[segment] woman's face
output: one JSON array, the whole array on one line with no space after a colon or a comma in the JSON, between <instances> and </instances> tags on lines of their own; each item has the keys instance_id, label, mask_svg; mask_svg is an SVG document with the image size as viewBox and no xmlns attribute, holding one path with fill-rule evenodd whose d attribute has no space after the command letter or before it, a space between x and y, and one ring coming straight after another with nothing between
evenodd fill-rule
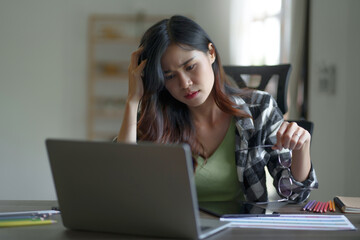
<instances>
[{"instance_id":1,"label":"woman's face","mask_svg":"<svg viewBox=\"0 0 360 240\"><path fill-rule=\"evenodd\" d=\"M174 98L190 107L196 107L202 105L208 98L212 90L214 83L214 73L212 68L212 64L215 60L215 51L211 42L209 45L209 51L206 53L196 50L186 50L188 47L182 48L175 44L170 44L161 59L161 64L164 75L166 88Z\"/></svg>"}]
</instances>

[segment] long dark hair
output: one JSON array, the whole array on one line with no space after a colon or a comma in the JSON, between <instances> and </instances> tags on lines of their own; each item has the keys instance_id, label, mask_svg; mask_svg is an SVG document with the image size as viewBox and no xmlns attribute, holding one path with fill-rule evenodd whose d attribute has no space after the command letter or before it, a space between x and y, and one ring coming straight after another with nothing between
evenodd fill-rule
<instances>
[{"instance_id":1,"label":"long dark hair","mask_svg":"<svg viewBox=\"0 0 360 240\"><path fill-rule=\"evenodd\" d=\"M165 87L163 71L161 67L161 57L169 45L173 43L190 50L197 50L207 53L209 50L208 46L211 42L215 50L215 61L212 65L215 79L214 83L213 92L215 102L220 109L229 114L240 117L249 117L248 114L239 109L235 108L235 104L231 101L228 95L239 93L235 89L231 88L227 81L221 62L220 57L214 44L206 33L198 24L186 17L176 15L169 19L165 19L155 24L147 30L141 40L140 46L143 46L144 50L140 57L139 62L145 59L147 59L143 77L144 93L140 105L140 117L138 123L138 140L152 141L162 143L187 143L191 146L194 156L204 156L202 144L197 141L195 129L191 119L187 105L177 100L169 93Z\"/></svg>"}]
</instances>

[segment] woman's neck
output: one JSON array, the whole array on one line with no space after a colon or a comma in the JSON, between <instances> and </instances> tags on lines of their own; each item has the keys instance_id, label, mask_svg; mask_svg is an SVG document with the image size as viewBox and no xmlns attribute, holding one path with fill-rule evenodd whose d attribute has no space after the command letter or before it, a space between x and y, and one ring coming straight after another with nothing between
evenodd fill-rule
<instances>
[{"instance_id":1,"label":"woman's neck","mask_svg":"<svg viewBox=\"0 0 360 240\"><path fill-rule=\"evenodd\" d=\"M224 118L224 116L229 115L225 113L224 113L216 104L212 95L210 95L206 101L200 106L191 108L189 109L191 113L192 118L196 126L197 125L206 125L211 126L216 124Z\"/></svg>"}]
</instances>

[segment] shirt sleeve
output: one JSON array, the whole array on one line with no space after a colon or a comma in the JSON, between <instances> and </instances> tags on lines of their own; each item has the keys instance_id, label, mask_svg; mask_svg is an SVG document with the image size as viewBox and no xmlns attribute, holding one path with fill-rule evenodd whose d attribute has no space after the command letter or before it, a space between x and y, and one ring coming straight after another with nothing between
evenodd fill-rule
<instances>
[{"instance_id":1,"label":"shirt sleeve","mask_svg":"<svg viewBox=\"0 0 360 240\"><path fill-rule=\"evenodd\" d=\"M284 149L280 151L276 150L275 151L270 149L268 152L270 156L267 165L270 174L273 178L273 184L277 191L280 196L282 196L279 191L279 181L281 177L288 177L291 179L292 183L291 189L292 193L289 199L299 203L305 201L309 197L311 189L318 188L318 183L314 169L312 165L310 171L308 178L305 181L301 182L296 181L292 175L290 170L284 167L280 164L279 157L286 159L284 160L291 158L291 154L288 149ZM269 96L269 104L263 104L268 107L263 112L267 117L263 116L264 122L266 129L266 136L265 143L267 144L274 145L276 142L276 134L281 125L284 121L283 116L280 110L277 106L277 104L273 97Z\"/></svg>"}]
</instances>

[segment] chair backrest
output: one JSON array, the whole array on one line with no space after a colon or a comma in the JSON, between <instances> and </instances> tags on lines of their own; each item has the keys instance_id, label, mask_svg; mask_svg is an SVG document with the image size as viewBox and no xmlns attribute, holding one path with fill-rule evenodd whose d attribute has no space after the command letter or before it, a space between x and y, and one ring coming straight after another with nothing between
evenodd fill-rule
<instances>
[{"instance_id":1,"label":"chair backrest","mask_svg":"<svg viewBox=\"0 0 360 240\"><path fill-rule=\"evenodd\" d=\"M241 89L243 87L248 87L244 78L243 75L257 75L261 76L261 79L259 85L253 88L264 91L268 84L270 80L274 75L278 77L277 89L276 94L276 100L279 107L284 115L288 110L287 101L287 95L288 83L291 70L291 64L280 64L282 65L264 66L224 66L225 73L231 77Z\"/></svg>"},{"instance_id":2,"label":"chair backrest","mask_svg":"<svg viewBox=\"0 0 360 240\"><path fill-rule=\"evenodd\" d=\"M248 87L245 80L243 76L246 75L257 75L261 77L260 82L258 86L252 88L264 91L273 76L277 76L278 78L276 95L276 99L278 106L284 115L288 110L287 101L287 97L288 85L291 69L291 64L280 64L282 65L264 66L224 66L225 73L231 77L240 88ZM296 122L300 126L307 130L312 136L313 133L314 126L313 122L305 120L287 120L290 122Z\"/></svg>"}]
</instances>

